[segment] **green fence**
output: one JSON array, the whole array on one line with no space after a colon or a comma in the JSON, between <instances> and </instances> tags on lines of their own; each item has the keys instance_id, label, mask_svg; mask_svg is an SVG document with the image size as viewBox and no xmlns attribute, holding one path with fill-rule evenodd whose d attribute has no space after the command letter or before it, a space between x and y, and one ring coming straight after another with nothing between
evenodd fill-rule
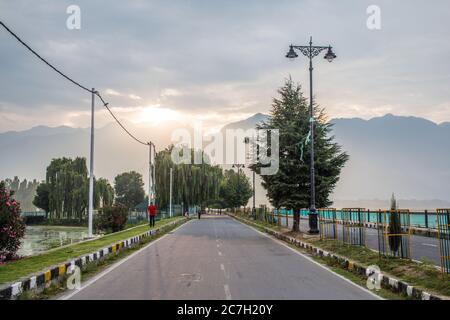
<instances>
[{"instance_id":1,"label":"green fence","mask_svg":"<svg viewBox=\"0 0 450 320\"><path fill-rule=\"evenodd\" d=\"M450 209L437 209L438 223L438 234L440 249L440 255L441 269L443 273L450 274Z\"/></svg>"},{"instance_id":2,"label":"green fence","mask_svg":"<svg viewBox=\"0 0 450 320\"><path fill-rule=\"evenodd\" d=\"M410 211L398 209L396 210L388 210L380 211L378 215L377 227L378 233L378 246L380 255L397 257L405 259L411 259L411 241L410 237L411 231L411 226Z\"/></svg>"}]
</instances>

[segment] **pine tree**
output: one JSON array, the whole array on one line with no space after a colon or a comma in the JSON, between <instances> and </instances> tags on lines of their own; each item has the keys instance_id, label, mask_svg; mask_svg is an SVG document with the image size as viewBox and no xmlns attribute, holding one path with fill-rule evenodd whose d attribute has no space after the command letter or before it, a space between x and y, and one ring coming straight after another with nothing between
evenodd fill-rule
<instances>
[{"instance_id":1,"label":"pine tree","mask_svg":"<svg viewBox=\"0 0 450 320\"><path fill-rule=\"evenodd\" d=\"M401 233L401 228L400 213L397 211L398 207L396 199L394 193L392 193L391 202L391 210L389 220L389 246L391 251L396 255L401 245L402 238L399 234Z\"/></svg>"},{"instance_id":2,"label":"pine tree","mask_svg":"<svg viewBox=\"0 0 450 320\"><path fill-rule=\"evenodd\" d=\"M303 95L300 85L295 85L291 79L287 79L284 86L278 90L279 98L274 98L269 119L256 128L261 129L279 129L279 171L273 175L262 175L262 184L272 205L277 208L283 207L294 210L294 231L299 231L299 223L300 209L309 207L310 203L310 146L308 142L310 124L309 105L308 101ZM332 125L327 120L324 110L314 104L315 124L315 134L314 138L315 152L316 208L331 206L330 195L339 179L341 171L348 159L348 155L342 151L341 146L334 142L334 136L332 136ZM259 174L262 164L257 164L250 167Z\"/></svg>"}]
</instances>

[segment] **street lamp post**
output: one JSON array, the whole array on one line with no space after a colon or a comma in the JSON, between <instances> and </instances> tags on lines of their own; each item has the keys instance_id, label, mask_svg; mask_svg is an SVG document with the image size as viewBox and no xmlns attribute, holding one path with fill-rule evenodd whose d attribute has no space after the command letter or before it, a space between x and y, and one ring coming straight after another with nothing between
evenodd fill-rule
<instances>
[{"instance_id":1,"label":"street lamp post","mask_svg":"<svg viewBox=\"0 0 450 320\"><path fill-rule=\"evenodd\" d=\"M172 217L173 213L172 215L172 197L173 193L172 190L173 186L172 188L173 178L173 169L171 166L170 171L170 193L169 210L169 217Z\"/></svg>"},{"instance_id":2,"label":"street lamp post","mask_svg":"<svg viewBox=\"0 0 450 320\"><path fill-rule=\"evenodd\" d=\"M256 218L256 208L255 189L255 170L252 170L252 206L252 216L255 220ZM246 137L244 141L245 143L245 144L249 145L250 143L250 138L248 137ZM258 158L258 153L257 155L257 160ZM256 146L259 147L259 145ZM259 151L259 148L258 149Z\"/></svg>"},{"instance_id":3,"label":"street lamp post","mask_svg":"<svg viewBox=\"0 0 450 320\"><path fill-rule=\"evenodd\" d=\"M243 164L234 164L233 163L232 168L237 168L238 175L237 179L238 177L238 186L237 184L238 188L238 194L240 191L240 176L241 168L243 168L246 166Z\"/></svg>"},{"instance_id":4,"label":"street lamp post","mask_svg":"<svg viewBox=\"0 0 450 320\"><path fill-rule=\"evenodd\" d=\"M314 156L314 121L313 98L313 86L312 71L313 73L312 59L318 55L322 51L327 49L328 50L324 57L327 61L332 62L336 57L332 50L332 46L312 46L312 36L310 39L309 46L302 46L290 45L290 49L286 56L288 58L292 60L298 57L298 56L295 50L299 50L303 55L309 58L310 86L310 104L309 108L310 116L311 149L310 156L310 190L311 198L310 203L309 222L310 234L319 234L318 223L315 202L315 179Z\"/></svg>"}]
</instances>

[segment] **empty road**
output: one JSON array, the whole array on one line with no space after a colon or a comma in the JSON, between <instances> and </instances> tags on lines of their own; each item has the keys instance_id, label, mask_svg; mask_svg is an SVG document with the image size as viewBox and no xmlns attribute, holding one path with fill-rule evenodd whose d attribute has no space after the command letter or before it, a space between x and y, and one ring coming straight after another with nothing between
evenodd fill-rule
<instances>
[{"instance_id":1,"label":"empty road","mask_svg":"<svg viewBox=\"0 0 450 320\"><path fill-rule=\"evenodd\" d=\"M126 259L119 262L82 285L80 290L68 292L62 299L251 299L377 299L370 292L342 278L293 250L226 216L205 217L200 220L192 220L169 234L157 240Z\"/></svg>"}]
</instances>

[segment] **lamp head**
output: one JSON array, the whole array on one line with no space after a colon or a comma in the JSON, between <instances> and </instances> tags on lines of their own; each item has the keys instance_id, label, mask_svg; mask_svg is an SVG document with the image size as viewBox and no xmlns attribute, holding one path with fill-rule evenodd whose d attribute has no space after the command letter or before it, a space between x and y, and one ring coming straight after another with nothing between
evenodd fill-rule
<instances>
[{"instance_id":1,"label":"lamp head","mask_svg":"<svg viewBox=\"0 0 450 320\"><path fill-rule=\"evenodd\" d=\"M289 60L293 60L298 57L298 55L295 51L292 44L291 46L290 44L290 49L288 53L286 54L286 58L291 59Z\"/></svg>"},{"instance_id":2,"label":"lamp head","mask_svg":"<svg viewBox=\"0 0 450 320\"><path fill-rule=\"evenodd\" d=\"M337 57L332 50L332 47L330 46L329 45L327 53L325 54L324 59L328 60L328 62L331 62Z\"/></svg>"}]
</instances>

